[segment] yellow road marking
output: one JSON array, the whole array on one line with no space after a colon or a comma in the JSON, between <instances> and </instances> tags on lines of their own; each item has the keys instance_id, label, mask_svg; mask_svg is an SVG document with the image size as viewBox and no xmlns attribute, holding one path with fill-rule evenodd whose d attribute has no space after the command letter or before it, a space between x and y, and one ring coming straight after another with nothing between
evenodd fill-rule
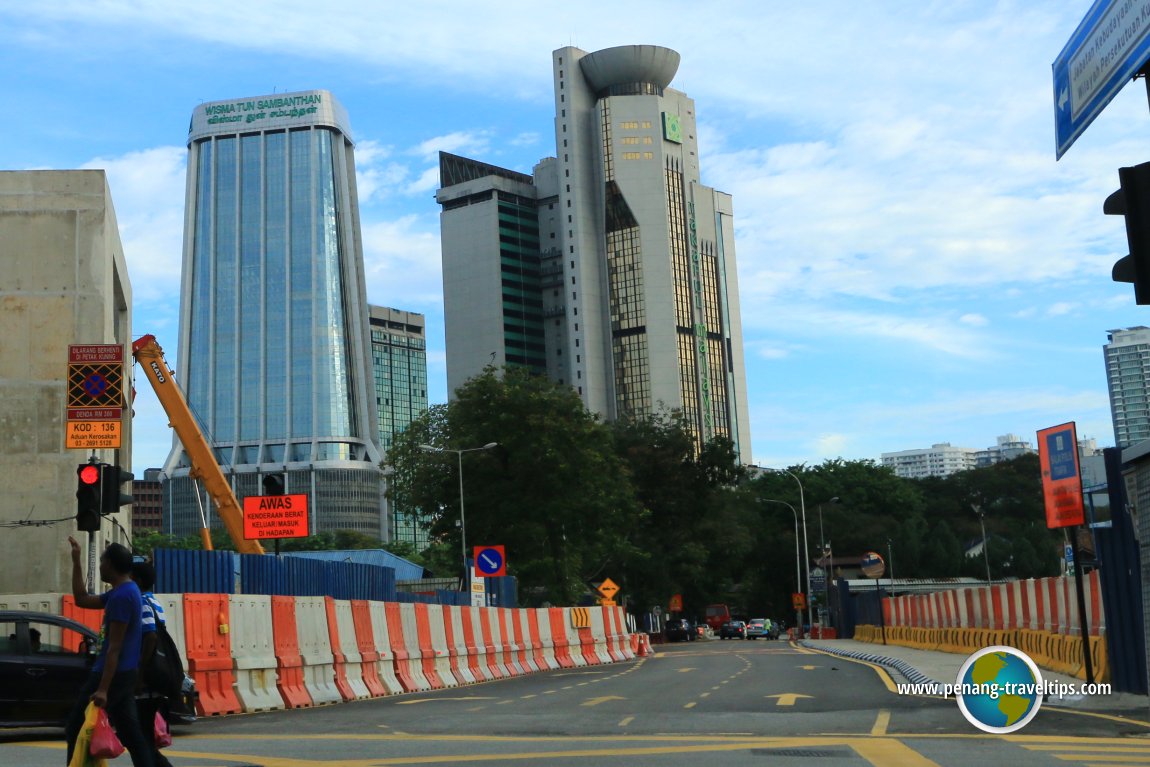
<instances>
[{"instance_id":1,"label":"yellow road marking","mask_svg":"<svg viewBox=\"0 0 1150 767\"><path fill-rule=\"evenodd\" d=\"M862 739L850 742L851 746L856 752L861 757L877 767L883 767L894 765L901 767L940 767L938 763L922 755L899 740L892 738L874 738L872 739Z\"/></svg>"},{"instance_id":2,"label":"yellow road marking","mask_svg":"<svg viewBox=\"0 0 1150 767\"><path fill-rule=\"evenodd\" d=\"M635 716L629 716L620 721L618 726L625 727L634 720Z\"/></svg>"},{"instance_id":3,"label":"yellow road marking","mask_svg":"<svg viewBox=\"0 0 1150 767\"><path fill-rule=\"evenodd\" d=\"M694 701L684 704L684 708L689 709L694 707L698 704Z\"/></svg>"},{"instance_id":4,"label":"yellow road marking","mask_svg":"<svg viewBox=\"0 0 1150 767\"><path fill-rule=\"evenodd\" d=\"M870 734L873 736L886 736L891 716L891 711L883 709L879 711L875 723L872 727Z\"/></svg>"},{"instance_id":5,"label":"yellow road marking","mask_svg":"<svg viewBox=\"0 0 1150 767\"><path fill-rule=\"evenodd\" d=\"M765 696L763 697L777 699L776 706L794 706L796 701L801 698L806 699L812 698L813 696L795 693L786 693L784 694L777 694Z\"/></svg>"},{"instance_id":6,"label":"yellow road marking","mask_svg":"<svg viewBox=\"0 0 1150 767\"><path fill-rule=\"evenodd\" d=\"M699 695L702 698L708 697L711 693L709 692L705 692Z\"/></svg>"}]
</instances>

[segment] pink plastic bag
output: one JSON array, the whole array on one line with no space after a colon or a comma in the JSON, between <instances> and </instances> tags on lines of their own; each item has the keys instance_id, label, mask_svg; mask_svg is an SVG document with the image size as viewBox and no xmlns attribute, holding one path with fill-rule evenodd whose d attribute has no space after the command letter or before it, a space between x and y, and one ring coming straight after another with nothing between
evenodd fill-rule
<instances>
[{"instance_id":1,"label":"pink plastic bag","mask_svg":"<svg viewBox=\"0 0 1150 767\"><path fill-rule=\"evenodd\" d=\"M161 713L157 711L154 720L154 733L155 745L157 749L168 747L172 744L172 739L169 727Z\"/></svg>"},{"instance_id":2,"label":"pink plastic bag","mask_svg":"<svg viewBox=\"0 0 1150 767\"><path fill-rule=\"evenodd\" d=\"M101 708L99 713L89 746L89 754L94 758L114 759L120 756L125 750L115 733L108 719L106 711Z\"/></svg>"}]
</instances>

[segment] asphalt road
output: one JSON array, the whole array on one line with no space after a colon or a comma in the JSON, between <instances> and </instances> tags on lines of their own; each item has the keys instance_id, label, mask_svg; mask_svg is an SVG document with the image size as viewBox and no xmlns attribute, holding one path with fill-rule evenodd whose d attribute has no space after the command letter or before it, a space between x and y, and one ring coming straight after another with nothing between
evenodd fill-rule
<instances>
[{"instance_id":1,"label":"asphalt road","mask_svg":"<svg viewBox=\"0 0 1150 767\"><path fill-rule=\"evenodd\" d=\"M1032 723L1015 735L993 736L979 732L964 719L953 701L896 694L890 676L875 667L793 646L783 641L711 641L658 646L652 657L615 665L553 671L459 688L308 709L206 719L176 731L176 743L165 752L178 767L241 766L300 767L501 762L534 765L692 765L707 763L762 765L1012 765L1148 764L1150 752L1150 725L1101 713L1072 713L1043 708ZM59 732L0 732L0 765L27 767L63 764Z\"/></svg>"}]
</instances>

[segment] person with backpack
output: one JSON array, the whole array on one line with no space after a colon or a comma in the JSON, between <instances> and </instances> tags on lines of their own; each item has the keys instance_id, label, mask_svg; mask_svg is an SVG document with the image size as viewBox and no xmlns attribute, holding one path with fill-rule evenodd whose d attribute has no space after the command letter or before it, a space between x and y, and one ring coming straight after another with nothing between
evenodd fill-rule
<instances>
[{"instance_id":1,"label":"person with backpack","mask_svg":"<svg viewBox=\"0 0 1150 767\"><path fill-rule=\"evenodd\" d=\"M135 562L132 567L131 577L140 589L142 606L141 627L142 632L140 662L141 674L136 696L136 702L140 723L145 732L153 729L157 714L163 718L165 723L169 723L168 708L168 694L155 673L159 632L165 628L164 610L152 592L155 581L155 569L149 562ZM153 739L154 752L153 759L156 767L172 767Z\"/></svg>"}]
</instances>

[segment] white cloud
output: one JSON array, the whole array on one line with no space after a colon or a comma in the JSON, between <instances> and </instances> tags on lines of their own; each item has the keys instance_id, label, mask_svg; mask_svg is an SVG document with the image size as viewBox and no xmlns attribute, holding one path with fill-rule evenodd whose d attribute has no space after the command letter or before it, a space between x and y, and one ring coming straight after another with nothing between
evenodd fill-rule
<instances>
[{"instance_id":1,"label":"white cloud","mask_svg":"<svg viewBox=\"0 0 1150 767\"><path fill-rule=\"evenodd\" d=\"M182 258L186 148L169 146L127 153L117 157L100 157L83 164L85 169L101 169L106 172L136 302L170 302L179 295ZM179 306L171 305L171 315L176 315Z\"/></svg>"},{"instance_id":2,"label":"white cloud","mask_svg":"<svg viewBox=\"0 0 1150 767\"><path fill-rule=\"evenodd\" d=\"M984 316L977 313L968 313L963 315L959 318L959 322L968 325L979 327L987 325L990 321Z\"/></svg>"},{"instance_id":3,"label":"white cloud","mask_svg":"<svg viewBox=\"0 0 1150 767\"><path fill-rule=\"evenodd\" d=\"M456 154L463 154L482 155L488 153L490 146L490 131L456 131L451 133L434 137L422 142L410 150L410 154L415 154L426 160L436 160L440 151Z\"/></svg>"},{"instance_id":4,"label":"white cloud","mask_svg":"<svg viewBox=\"0 0 1150 767\"><path fill-rule=\"evenodd\" d=\"M442 303L442 274L438 226L415 215L407 215L397 219L364 222L362 227L368 300L372 303L417 310L429 305L434 306Z\"/></svg>"}]
</instances>

